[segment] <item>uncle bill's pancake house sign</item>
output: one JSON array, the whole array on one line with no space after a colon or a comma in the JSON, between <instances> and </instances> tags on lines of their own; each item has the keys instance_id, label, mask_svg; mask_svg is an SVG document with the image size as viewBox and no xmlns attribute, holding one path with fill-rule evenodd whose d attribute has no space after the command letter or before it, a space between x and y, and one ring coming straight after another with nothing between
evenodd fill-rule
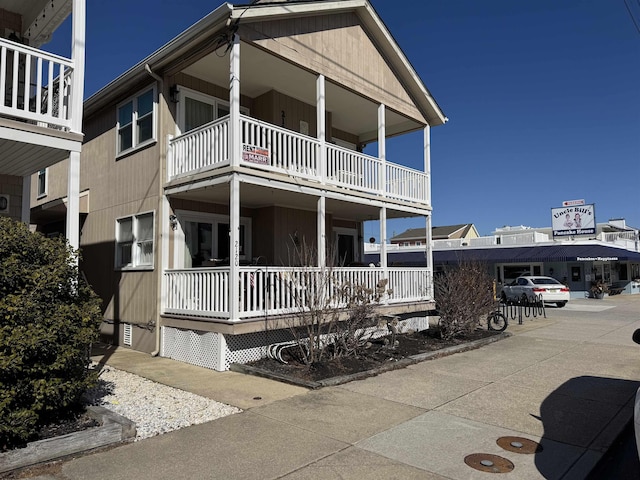
<instances>
[{"instance_id":1,"label":"uncle bill's pancake house sign","mask_svg":"<svg viewBox=\"0 0 640 480\"><path fill-rule=\"evenodd\" d=\"M560 208L552 208L552 230L553 236L565 236L588 235L594 235L596 231L595 215L594 210L594 204L588 205L567 206Z\"/></svg>"}]
</instances>

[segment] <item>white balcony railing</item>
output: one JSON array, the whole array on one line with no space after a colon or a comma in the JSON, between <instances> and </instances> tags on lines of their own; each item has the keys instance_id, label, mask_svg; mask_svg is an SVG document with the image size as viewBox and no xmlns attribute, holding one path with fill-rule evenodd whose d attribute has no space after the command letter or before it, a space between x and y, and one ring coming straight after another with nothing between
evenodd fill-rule
<instances>
[{"instance_id":1,"label":"white balcony railing","mask_svg":"<svg viewBox=\"0 0 640 480\"><path fill-rule=\"evenodd\" d=\"M71 125L69 102L73 85L73 62L68 59L0 38L0 115L20 120L25 120L43 126L60 129L69 129Z\"/></svg>"},{"instance_id":2,"label":"white balcony railing","mask_svg":"<svg viewBox=\"0 0 640 480\"><path fill-rule=\"evenodd\" d=\"M329 271L316 268L271 267L240 267L239 279L240 293L239 302L240 320L258 317L299 312L317 305L317 298L313 292L324 291L335 307L342 307L340 290L348 285L361 285L373 291L385 277L383 269L366 267L350 268L336 268ZM229 318L229 280L230 271L228 267L215 267L174 270L165 271L165 287L163 313L208 318ZM427 268L388 268L387 273L388 283L386 287L388 293L383 302L390 304L430 300L430 274Z\"/></svg>"},{"instance_id":3,"label":"white balcony railing","mask_svg":"<svg viewBox=\"0 0 640 480\"><path fill-rule=\"evenodd\" d=\"M424 203L428 200L428 176L423 172L387 162L386 167L386 185L381 184L383 163L380 159L331 144L325 144L326 165L320 165L321 153L321 144L317 139L241 115L242 166L275 172L331 185L413 202ZM168 180L208 170L213 170L229 164L229 119L225 117L169 141L168 170Z\"/></svg>"}]
</instances>

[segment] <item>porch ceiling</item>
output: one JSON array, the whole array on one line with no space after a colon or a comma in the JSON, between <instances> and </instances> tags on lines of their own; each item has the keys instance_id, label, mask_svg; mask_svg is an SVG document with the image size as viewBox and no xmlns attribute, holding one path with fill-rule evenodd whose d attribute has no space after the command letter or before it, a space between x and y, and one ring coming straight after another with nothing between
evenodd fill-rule
<instances>
[{"instance_id":1,"label":"porch ceiling","mask_svg":"<svg viewBox=\"0 0 640 480\"><path fill-rule=\"evenodd\" d=\"M242 95L255 98L271 90L275 90L288 95L309 105L316 106L316 76L309 72L249 44L241 43L241 51L240 82ZM326 110L332 113L332 121L334 128L357 134L362 142L369 142L377 140L377 104L327 80L325 87L326 101ZM229 76L229 55L222 56L212 53L186 68L183 73L219 85L227 85ZM414 130L420 127L417 123L387 108L386 113L386 129L388 136Z\"/></svg>"},{"instance_id":2,"label":"porch ceiling","mask_svg":"<svg viewBox=\"0 0 640 480\"><path fill-rule=\"evenodd\" d=\"M51 35L62 23L72 11L72 0L56 0L54 3L49 0L0 0L0 8L21 15L22 19L22 31L17 33L22 37L26 37L30 46L37 47L49 41Z\"/></svg>"},{"instance_id":3,"label":"porch ceiling","mask_svg":"<svg viewBox=\"0 0 640 480\"><path fill-rule=\"evenodd\" d=\"M23 176L30 175L37 172L42 169L59 162L69 157L69 152L40 145L34 145L18 141L5 139L0 139L0 152L4 152L0 156L0 174L19 176Z\"/></svg>"},{"instance_id":4,"label":"porch ceiling","mask_svg":"<svg viewBox=\"0 0 640 480\"><path fill-rule=\"evenodd\" d=\"M272 206L311 211L317 211L318 196L245 183L242 183L240 188L241 208L262 208ZM326 212L336 218L360 221L379 220L379 207L351 201L326 198ZM230 190L228 182L208 187L196 189L171 195L171 197L200 202L228 205ZM404 218L413 216L405 211L395 210L387 206L387 218Z\"/></svg>"},{"instance_id":5,"label":"porch ceiling","mask_svg":"<svg viewBox=\"0 0 640 480\"><path fill-rule=\"evenodd\" d=\"M44 168L55 164L69 157L69 151L80 151L83 135L70 133L17 121L0 118L0 169L0 174L20 176L30 175Z\"/></svg>"}]
</instances>

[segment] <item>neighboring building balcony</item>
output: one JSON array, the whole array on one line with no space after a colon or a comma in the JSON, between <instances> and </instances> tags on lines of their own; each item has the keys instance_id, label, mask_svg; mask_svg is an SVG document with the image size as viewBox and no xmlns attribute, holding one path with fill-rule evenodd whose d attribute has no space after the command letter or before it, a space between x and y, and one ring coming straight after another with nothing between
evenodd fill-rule
<instances>
[{"instance_id":1,"label":"neighboring building balcony","mask_svg":"<svg viewBox=\"0 0 640 480\"><path fill-rule=\"evenodd\" d=\"M378 288L385 291L380 300L381 305L399 306L411 303L411 310L415 310L416 302L432 302L430 280L432 276L428 268L392 268L364 267L323 269L311 267L295 267L248 266L239 268L239 318L230 318L230 267L195 268L164 271L162 314L179 317L196 317L203 320L220 320L234 322L278 315L294 314L316 308L319 304L337 308L346 306L345 289L360 285L373 292ZM327 301L319 302L320 291L324 293Z\"/></svg>"},{"instance_id":2,"label":"neighboring building balcony","mask_svg":"<svg viewBox=\"0 0 640 480\"><path fill-rule=\"evenodd\" d=\"M0 115L5 118L57 130L70 131L72 123L70 103L73 87L73 61L65 58L5 39L0 39Z\"/></svg>"},{"instance_id":3,"label":"neighboring building balcony","mask_svg":"<svg viewBox=\"0 0 640 480\"><path fill-rule=\"evenodd\" d=\"M82 129L82 103L84 79L85 0L40 0L18 1L0 0L0 152L0 174L16 177L26 177L69 157L70 152L80 152L83 140ZM42 46L47 44L53 35L69 16L73 16L68 53L61 55L43 50Z\"/></svg>"},{"instance_id":4,"label":"neighboring building balcony","mask_svg":"<svg viewBox=\"0 0 640 480\"><path fill-rule=\"evenodd\" d=\"M312 137L294 132L241 114L241 157L240 166L283 175L283 179L301 179L401 201L425 204L429 197L429 179L426 173L382 160L359 152L328 143L323 143ZM230 126L229 115L219 120L209 123L170 140L168 148L168 181L183 179L204 172L213 172L217 169L230 166L229 130Z\"/></svg>"}]
</instances>

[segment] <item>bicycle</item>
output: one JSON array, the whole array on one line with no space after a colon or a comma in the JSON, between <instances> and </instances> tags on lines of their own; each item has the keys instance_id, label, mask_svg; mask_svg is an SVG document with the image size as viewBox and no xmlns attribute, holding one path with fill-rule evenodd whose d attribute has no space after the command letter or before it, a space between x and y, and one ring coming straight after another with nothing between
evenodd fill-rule
<instances>
[{"instance_id":1,"label":"bicycle","mask_svg":"<svg viewBox=\"0 0 640 480\"><path fill-rule=\"evenodd\" d=\"M500 332L504 331L508 327L508 322L506 317L500 310L496 310L489 313L487 317L487 324L488 330Z\"/></svg>"}]
</instances>

